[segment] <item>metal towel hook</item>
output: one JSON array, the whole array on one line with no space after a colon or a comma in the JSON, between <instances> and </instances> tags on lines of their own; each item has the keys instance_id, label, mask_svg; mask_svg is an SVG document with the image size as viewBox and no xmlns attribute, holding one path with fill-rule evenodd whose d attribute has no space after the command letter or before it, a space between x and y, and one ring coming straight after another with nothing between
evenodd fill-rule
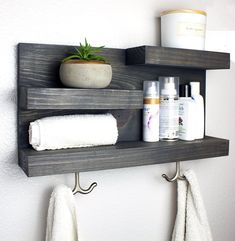
<instances>
[{"instance_id":1,"label":"metal towel hook","mask_svg":"<svg viewBox=\"0 0 235 241\"><path fill-rule=\"evenodd\" d=\"M177 180L185 180L185 178L182 174L181 176L180 169L180 162L176 162L176 172L174 177L170 178L165 174L162 175L163 179L164 178L169 182L173 182Z\"/></svg>"},{"instance_id":2,"label":"metal towel hook","mask_svg":"<svg viewBox=\"0 0 235 241\"><path fill-rule=\"evenodd\" d=\"M97 185L97 183L96 182L92 183L88 189L84 189L80 186L79 177L79 173L75 173L75 185L72 191L73 195L74 195L78 193L83 194L87 194L91 192Z\"/></svg>"}]
</instances>

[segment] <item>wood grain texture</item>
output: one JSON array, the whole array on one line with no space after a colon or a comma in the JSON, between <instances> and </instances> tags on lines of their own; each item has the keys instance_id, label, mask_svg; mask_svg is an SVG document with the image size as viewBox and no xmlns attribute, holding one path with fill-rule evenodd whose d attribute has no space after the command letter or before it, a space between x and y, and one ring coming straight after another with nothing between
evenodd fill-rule
<instances>
[{"instance_id":1,"label":"wood grain texture","mask_svg":"<svg viewBox=\"0 0 235 241\"><path fill-rule=\"evenodd\" d=\"M59 69L61 60L74 50L73 46L39 44L32 44L22 43L18 45L18 69L19 87L50 87L54 88L63 87L63 86L59 78ZM125 64L126 57L126 53L125 49L117 49L105 48L102 53L108 60L112 67L113 75L109 89L142 90L143 81L148 80L157 80L159 76L165 75L167 76L171 75L180 77L180 81L183 83L195 80L198 81L204 80L204 70L196 69L188 69L176 68L176 66L158 66L157 68L154 66L129 66Z\"/></svg>"},{"instance_id":2,"label":"wood grain texture","mask_svg":"<svg viewBox=\"0 0 235 241\"><path fill-rule=\"evenodd\" d=\"M63 87L59 79L59 69L61 61L70 52L74 50L73 46L56 45L38 44L20 43L18 46L18 130L18 142L19 148L26 148L29 146L28 141L28 127L30 122L43 117L50 116L72 114L94 113L94 114L111 112L117 118L119 131L119 141L138 141L142 139L142 112L139 108L133 109L118 110L100 109L86 110L79 107L79 109L68 109L60 110L54 103L55 109L31 109L27 110L21 107L27 107L27 88L34 88L34 92L39 95L41 88L47 88L48 93L51 91L50 88L57 88L61 94ZM108 60L112 66L113 74L111 84L107 89L124 90L129 91L133 90L142 91L143 81L148 80L157 80L159 76L165 75L180 76L180 83L188 83L191 81L200 81L201 94L205 97L205 70L197 69L186 69L162 66L134 66L125 64L125 60L126 54L125 49L117 49L105 48L103 54ZM40 100L35 100L33 105L40 105L44 102L51 101L50 99L43 100L41 95ZM35 98L32 95L31 99ZM140 105L136 103L138 107ZM34 108L32 105L30 108ZM22 91L23 86L23 97ZM67 102L69 97L67 97Z\"/></svg>"},{"instance_id":3,"label":"wood grain texture","mask_svg":"<svg viewBox=\"0 0 235 241\"><path fill-rule=\"evenodd\" d=\"M107 89L77 89L55 88L29 88L21 87L19 94L21 108L28 110L63 109L143 109L143 90L129 90Z\"/></svg>"},{"instance_id":4,"label":"wood grain texture","mask_svg":"<svg viewBox=\"0 0 235 241\"><path fill-rule=\"evenodd\" d=\"M126 50L126 63L129 65L151 65L170 66L187 68L210 69L230 69L230 54L228 53L205 51L193 50L185 49L167 48L163 47L143 46L132 48Z\"/></svg>"},{"instance_id":5,"label":"wood grain texture","mask_svg":"<svg viewBox=\"0 0 235 241\"><path fill-rule=\"evenodd\" d=\"M113 72L112 82L108 88L103 90L64 89L59 79L59 68L61 60L66 57L67 53L73 51L73 46L34 44L27 44L23 43L18 45L18 142L19 164L28 176L34 176L67 173L78 171L87 171L126 167L196 159L228 155L228 140L213 138L190 142L184 142L180 141L172 143L163 142L153 143L141 143L142 135L142 100L142 88L144 80L157 80L159 76L179 76L181 85L195 80L200 82L200 91L205 100L205 70L209 67L208 63L197 61L194 53L194 66L191 61L192 55L190 51L188 56L178 53L180 57L175 58L172 62L168 62L173 58L168 55L173 53L168 49L162 55L163 59L160 64L154 63L156 49L149 49L148 61L146 65L145 52L145 48L138 49L129 55L130 50L105 48L103 54L109 61L112 66ZM28 128L31 121L49 116L73 114L93 114L106 113L112 113L117 120L119 135L117 146L110 146L37 152L31 149L28 142ZM210 66L225 66L224 59L228 57L221 56L221 63L217 60L211 60ZM139 65L125 65L126 55L127 53L127 60ZM137 54L136 59L133 57Z\"/></svg>"},{"instance_id":6,"label":"wood grain texture","mask_svg":"<svg viewBox=\"0 0 235 241\"><path fill-rule=\"evenodd\" d=\"M171 142L159 142L155 143L135 142L121 142L114 146L109 146L86 148L68 149L53 151L42 151L38 152L31 149L24 149L20 150L20 165L28 176L36 176L58 174L65 173L100 170L107 169L119 168L163 163L180 161L193 160L205 158L223 156L228 155L228 151L229 141L222 139L210 137L206 137L205 139L188 142L183 141Z\"/></svg>"}]
</instances>

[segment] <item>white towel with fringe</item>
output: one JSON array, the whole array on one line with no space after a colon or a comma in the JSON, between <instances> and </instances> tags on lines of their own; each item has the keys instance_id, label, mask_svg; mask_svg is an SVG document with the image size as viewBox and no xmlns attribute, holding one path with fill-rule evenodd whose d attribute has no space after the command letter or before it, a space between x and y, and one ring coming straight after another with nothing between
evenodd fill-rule
<instances>
[{"instance_id":1,"label":"white towel with fringe","mask_svg":"<svg viewBox=\"0 0 235 241\"><path fill-rule=\"evenodd\" d=\"M72 190L64 185L58 185L53 191L50 199L48 212L47 221L46 237L45 241L78 241L77 216L75 201L74 196L72 193Z\"/></svg>"},{"instance_id":2,"label":"white towel with fringe","mask_svg":"<svg viewBox=\"0 0 235 241\"><path fill-rule=\"evenodd\" d=\"M174 228L172 236L172 241L213 241L207 217L200 191L199 185L195 173L191 170L187 170L184 174L186 181L177 180L178 194L178 201L177 214Z\"/></svg>"},{"instance_id":3,"label":"white towel with fringe","mask_svg":"<svg viewBox=\"0 0 235 241\"><path fill-rule=\"evenodd\" d=\"M111 115L113 114L90 114L70 115L60 116L46 117L35 121L30 123L29 130L29 142L33 147L36 151L47 150L51 150L67 148L86 147L92 146L107 145L114 145L117 141L118 135L117 120Z\"/></svg>"}]
</instances>

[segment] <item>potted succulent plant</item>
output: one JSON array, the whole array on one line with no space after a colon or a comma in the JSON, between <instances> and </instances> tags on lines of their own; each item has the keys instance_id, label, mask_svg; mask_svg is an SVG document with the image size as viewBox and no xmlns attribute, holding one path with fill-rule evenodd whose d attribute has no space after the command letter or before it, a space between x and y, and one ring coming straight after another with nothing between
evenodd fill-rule
<instances>
[{"instance_id":1,"label":"potted succulent plant","mask_svg":"<svg viewBox=\"0 0 235 241\"><path fill-rule=\"evenodd\" d=\"M112 78L112 69L111 65L107 63L104 57L96 54L101 52L104 46L98 47L92 47L85 38L85 44L80 44L80 46L75 48L75 52L70 55L63 60L60 67L60 77L61 81L64 85L69 87L88 88L103 88L107 87L110 83Z\"/></svg>"}]
</instances>

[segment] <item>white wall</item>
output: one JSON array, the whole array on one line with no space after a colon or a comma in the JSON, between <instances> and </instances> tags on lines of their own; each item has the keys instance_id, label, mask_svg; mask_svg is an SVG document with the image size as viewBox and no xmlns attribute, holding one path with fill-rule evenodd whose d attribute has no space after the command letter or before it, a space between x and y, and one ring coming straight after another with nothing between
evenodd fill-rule
<instances>
[{"instance_id":1,"label":"white wall","mask_svg":"<svg viewBox=\"0 0 235 241\"><path fill-rule=\"evenodd\" d=\"M178 7L205 9L208 13L208 22L207 49L227 51L232 53L232 59L231 70L207 71L207 134L230 139L230 156L186 162L183 163L184 169L191 168L195 170L199 180L213 234L215 241L229 241L234 240L235 232L235 192L233 181L235 165L235 98L234 94L235 84L234 78L235 70L235 19L234 15L235 5L233 0L220 0L201 1L185 0L172 2L167 0L122 0L114 1L106 0L66 1L50 0L26 0L22 1L16 0L5 1L0 0L0 67L0 207L0 240L9 241L40 241L44 240L48 202L50 194L54 186L61 183L73 187L73 174L28 178L17 165L16 146L16 46L18 42L52 43L57 44L77 44L86 37L92 44L123 48L145 44L154 45L158 43L159 37L157 33L157 18L161 10ZM81 173L81 182L85 187L93 181L97 181L99 186L90 194L85 196L80 195L76 196L79 213L79 226L80 241L102 241L106 240L117 241L123 240L132 241L169 241L175 214L176 201L176 188L174 184L169 184L160 177L162 173L172 174L174 170L174 163L169 164L85 173Z\"/></svg>"}]
</instances>

